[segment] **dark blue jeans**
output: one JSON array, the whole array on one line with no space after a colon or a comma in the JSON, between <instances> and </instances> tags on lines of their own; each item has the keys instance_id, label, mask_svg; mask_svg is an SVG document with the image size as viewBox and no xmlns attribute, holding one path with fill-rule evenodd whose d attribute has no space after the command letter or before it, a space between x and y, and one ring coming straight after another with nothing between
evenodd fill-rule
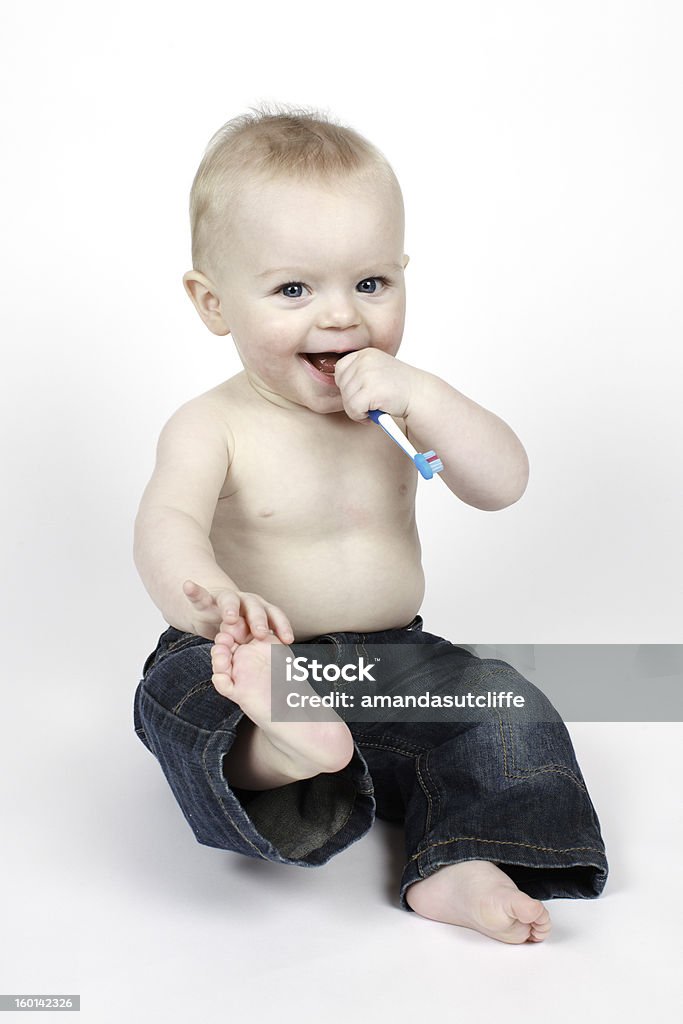
<instances>
[{"instance_id":1,"label":"dark blue jeans","mask_svg":"<svg viewBox=\"0 0 683 1024\"><path fill-rule=\"evenodd\" d=\"M479 658L424 629L419 615L405 628L372 633L334 633L312 639L309 644L329 644L331 662L350 649L362 654L365 645L432 645L423 671L440 675L419 683L422 689L437 689L447 677L449 691L496 690L523 694L534 714L515 713L499 708L477 714L476 720L400 721L348 721L355 743L354 757L344 769L262 792L234 788L223 773L223 758L231 747L244 712L233 702L218 693L211 682L210 640L169 627L145 662L134 704L135 732L158 761L188 823L201 844L277 862L308 867L321 865L364 835L377 817L405 825L406 862L399 893L401 907L410 910L405 898L408 887L443 866L471 859L495 862L524 891L536 899L598 897L605 885L608 868L598 819L588 793L566 727L543 693L503 661ZM296 654L305 651L306 644L295 644Z\"/></svg>"}]
</instances>

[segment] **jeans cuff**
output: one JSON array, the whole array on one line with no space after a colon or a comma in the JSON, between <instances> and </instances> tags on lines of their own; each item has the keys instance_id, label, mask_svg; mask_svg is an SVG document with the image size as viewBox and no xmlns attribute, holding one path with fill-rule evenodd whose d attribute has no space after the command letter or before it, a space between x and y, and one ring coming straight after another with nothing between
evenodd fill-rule
<instances>
[{"instance_id":1,"label":"jeans cuff","mask_svg":"<svg viewBox=\"0 0 683 1024\"><path fill-rule=\"evenodd\" d=\"M231 733L214 733L207 744L203 758L214 793L230 823L233 841L227 845L224 840L219 843L197 836L199 843L227 848L280 863L304 867L320 866L364 836L373 825L375 814L374 789L366 762L356 746L349 765L337 773L325 773L269 790L252 791L230 786L223 773L222 761L232 745L240 717L231 721Z\"/></svg>"},{"instance_id":2,"label":"jeans cuff","mask_svg":"<svg viewBox=\"0 0 683 1024\"><path fill-rule=\"evenodd\" d=\"M226 714L207 729L180 715L181 704L169 711L141 683L136 694L135 721L137 735L159 762L183 814L200 844L257 858L301 866L320 866L365 834L374 822L375 804L373 785L366 762L356 746L349 765L336 774L326 773L270 790L253 791L231 788L223 772L223 759L234 743L237 728L244 715L239 706L225 699Z\"/></svg>"},{"instance_id":3,"label":"jeans cuff","mask_svg":"<svg viewBox=\"0 0 683 1024\"><path fill-rule=\"evenodd\" d=\"M501 839L491 840L468 836L460 836L425 841L422 850L408 861L402 879L400 889L400 904L403 909L412 910L406 899L406 891L412 884L430 876L440 868L450 864L476 860L493 862L513 880L519 889L535 899L572 898L597 898L604 888L608 873L608 866L603 847L594 846L575 846L563 848L554 848Z\"/></svg>"}]
</instances>

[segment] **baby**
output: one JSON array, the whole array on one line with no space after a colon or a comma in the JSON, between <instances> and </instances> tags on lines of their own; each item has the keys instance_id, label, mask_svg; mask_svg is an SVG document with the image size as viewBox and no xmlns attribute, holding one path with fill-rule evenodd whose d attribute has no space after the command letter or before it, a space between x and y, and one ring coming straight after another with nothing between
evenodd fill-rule
<instances>
[{"instance_id":1,"label":"baby","mask_svg":"<svg viewBox=\"0 0 683 1024\"><path fill-rule=\"evenodd\" d=\"M523 446L506 423L435 375L397 359L405 318L404 214L400 185L383 155L360 135L311 112L256 112L230 121L212 139L194 181L191 198L193 269L183 276L186 291L210 332L232 336L244 370L180 407L161 430L153 475L144 493L135 525L135 562L147 590L170 626L147 661L136 697L137 734L156 755L199 842L301 867L322 864L367 831L375 814L405 823L408 859L401 887L401 907L429 918L471 928L509 944L546 939L550 917L539 897L599 895L608 873L599 825L564 726L552 707L545 722L488 719L477 728L461 723L348 723L331 713L328 721L271 722L271 646L278 644L402 643L439 645L449 660L452 685L486 666L487 677L525 693L534 688L502 662L485 662L422 629L423 574L415 516L416 470L412 463L367 416L369 409L388 411L418 451L434 449L444 464L441 480L457 498L481 510L499 510L517 501L525 490L529 466ZM492 750L501 754L492 771Z\"/></svg>"}]
</instances>

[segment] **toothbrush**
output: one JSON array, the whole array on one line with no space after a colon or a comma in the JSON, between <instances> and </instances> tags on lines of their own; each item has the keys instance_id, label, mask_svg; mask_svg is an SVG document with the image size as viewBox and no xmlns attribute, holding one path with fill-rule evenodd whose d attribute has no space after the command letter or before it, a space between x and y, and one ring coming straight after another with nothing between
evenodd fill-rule
<instances>
[{"instance_id":1,"label":"toothbrush","mask_svg":"<svg viewBox=\"0 0 683 1024\"><path fill-rule=\"evenodd\" d=\"M381 427L412 460L423 478L430 479L437 473L441 472L444 467L442 462L433 450L422 453L418 453L408 440L390 415L382 410L377 409L368 411L368 417Z\"/></svg>"}]
</instances>

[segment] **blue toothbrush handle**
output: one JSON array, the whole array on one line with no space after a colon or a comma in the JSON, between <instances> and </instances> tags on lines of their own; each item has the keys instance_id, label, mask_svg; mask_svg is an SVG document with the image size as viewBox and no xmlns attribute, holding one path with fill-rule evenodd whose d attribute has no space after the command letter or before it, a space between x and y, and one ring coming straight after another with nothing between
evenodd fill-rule
<instances>
[{"instance_id":1,"label":"blue toothbrush handle","mask_svg":"<svg viewBox=\"0 0 683 1024\"><path fill-rule=\"evenodd\" d=\"M434 474L432 469L424 454L419 453L413 457L413 461L419 472L424 479L431 479Z\"/></svg>"},{"instance_id":2,"label":"blue toothbrush handle","mask_svg":"<svg viewBox=\"0 0 683 1024\"><path fill-rule=\"evenodd\" d=\"M420 474L425 479L432 479L435 474L443 471L443 464L433 450L423 453L417 452L389 415L381 409L368 410L368 418L380 426L414 463ZM383 416L388 417L383 424L379 419ZM393 430L387 428L387 422L392 426Z\"/></svg>"}]
</instances>

